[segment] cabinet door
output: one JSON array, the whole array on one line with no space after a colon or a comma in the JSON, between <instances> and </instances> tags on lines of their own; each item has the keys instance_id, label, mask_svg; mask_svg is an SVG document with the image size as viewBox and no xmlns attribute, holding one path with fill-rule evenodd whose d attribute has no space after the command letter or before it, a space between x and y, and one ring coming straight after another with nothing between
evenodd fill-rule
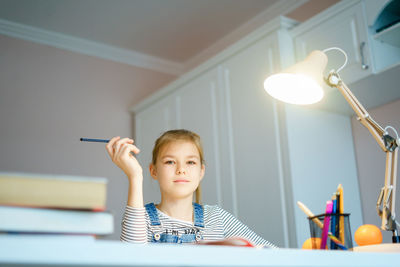
<instances>
[{"instance_id":1,"label":"cabinet door","mask_svg":"<svg viewBox=\"0 0 400 267\"><path fill-rule=\"evenodd\" d=\"M337 47L343 49L347 54L348 58L348 62L345 68L339 73L345 83L349 84L359 80L371 74L371 66L364 70L362 66L362 57L364 57L364 64L371 65L371 62L368 41L368 32L362 4L350 5L353 3L349 1L335 6L293 29L292 34L294 39L296 58L297 61L303 60L312 50L322 50L332 47ZM327 51L328 59L328 65L325 71L325 76L332 69L337 69L342 66L345 60L344 56L338 51ZM361 51L361 43L365 43L365 45ZM327 91L333 90L325 86Z\"/></svg>"},{"instance_id":2,"label":"cabinet door","mask_svg":"<svg viewBox=\"0 0 400 267\"><path fill-rule=\"evenodd\" d=\"M274 100L263 90L263 80L274 71L274 67L279 63L279 52L276 38L271 37L257 42L238 53L223 64L223 72L231 116L231 128L234 172L236 215L255 232L279 246L286 246L283 213L281 177L279 162L279 141L277 137L277 126L275 105Z\"/></svg>"},{"instance_id":3,"label":"cabinet door","mask_svg":"<svg viewBox=\"0 0 400 267\"><path fill-rule=\"evenodd\" d=\"M152 179L147 168L151 162L152 154L152 148L153 150L155 140L165 131L176 127L176 113L175 100L173 95L170 95L144 109L135 115L135 142L141 151L137 158L143 169L144 181L143 185L144 199L144 203L155 202L160 202L160 195L158 182Z\"/></svg>"},{"instance_id":4,"label":"cabinet door","mask_svg":"<svg viewBox=\"0 0 400 267\"><path fill-rule=\"evenodd\" d=\"M218 74L216 70L212 70L201 75L188 83L178 90L175 96L177 112L177 127L187 129L195 132L200 135L204 150L204 156L206 163L206 170L205 175L201 183L202 189L202 195L203 203L208 204L215 204L222 205L221 194L221 164L220 160L221 156L219 134L219 110L220 106L219 104L220 98L218 94L219 87L218 84Z\"/></svg>"}]
</instances>

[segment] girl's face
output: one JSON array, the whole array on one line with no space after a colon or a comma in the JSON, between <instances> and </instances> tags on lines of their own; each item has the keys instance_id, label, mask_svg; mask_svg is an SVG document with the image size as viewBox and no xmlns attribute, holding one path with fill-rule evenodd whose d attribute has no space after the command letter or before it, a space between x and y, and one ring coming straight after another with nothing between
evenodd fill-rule
<instances>
[{"instance_id":1,"label":"girl's face","mask_svg":"<svg viewBox=\"0 0 400 267\"><path fill-rule=\"evenodd\" d=\"M204 175L205 170L205 166L201 163L198 149L192 142L186 141L174 141L162 146L157 157L157 161L155 166L151 164L150 167L150 175L159 182L161 194L165 197L178 199L192 197L194 192L198 186Z\"/></svg>"}]
</instances>

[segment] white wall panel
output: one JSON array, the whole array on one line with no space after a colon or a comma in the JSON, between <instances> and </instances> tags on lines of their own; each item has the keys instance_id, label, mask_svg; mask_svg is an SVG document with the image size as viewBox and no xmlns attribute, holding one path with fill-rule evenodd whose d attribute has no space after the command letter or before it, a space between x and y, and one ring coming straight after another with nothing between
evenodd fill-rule
<instances>
[{"instance_id":1,"label":"white wall panel","mask_svg":"<svg viewBox=\"0 0 400 267\"><path fill-rule=\"evenodd\" d=\"M285 246L284 236L283 209L281 198L280 181L281 177L276 143L277 141L275 128L276 118L274 110L273 100L269 97L263 88L263 81L268 74L273 72L273 67L279 60L277 49L277 39L268 37L253 44L226 61L223 65L230 94L234 159L236 196L238 211L238 217L256 232L268 240L280 246Z\"/></svg>"},{"instance_id":2,"label":"white wall panel","mask_svg":"<svg viewBox=\"0 0 400 267\"><path fill-rule=\"evenodd\" d=\"M157 203L161 200L158 182L156 181L150 176L148 167L151 162L152 156L152 151L156 139L164 132L175 127L176 123L176 108L173 96L171 95L144 110L135 116L135 120L136 130L135 143L141 150L140 154L137 157L143 169L144 180L143 185L144 203L154 202Z\"/></svg>"},{"instance_id":3,"label":"white wall panel","mask_svg":"<svg viewBox=\"0 0 400 267\"><path fill-rule=\"evenodd\" d=\"M217 204L221 205L221 188L220 157L218 128L217 99L217 86L218 82L217 71L212 71L203 75L187 84L177 91L177 100L179 109L177 111L179 119L179 127L193 131L200 135L202 141L206 163L206 171L205 176L202 181L202 195L204 204Z\"/></svg>"}]
</instances>

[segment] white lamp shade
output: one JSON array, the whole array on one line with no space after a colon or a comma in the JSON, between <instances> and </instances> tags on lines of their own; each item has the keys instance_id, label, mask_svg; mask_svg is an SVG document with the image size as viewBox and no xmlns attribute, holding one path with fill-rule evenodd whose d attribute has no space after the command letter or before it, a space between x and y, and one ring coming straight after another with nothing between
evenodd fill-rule
<instances>
[{"instance_id":1,"label":"white lamp shade","mask_svg":"<svg viewBox=\"0 0 400 267\"><path fill-rule=\"evenodd\" d=\"M268 77L264 82L264 88L271 96L281 101L293 104L298 104L303 105L316 103L322 99L324 93L322 88L323 80L323 72L327 63L327 57L322 51L313 51L308 55L306 59L277 74Z\"/></svg>"}]
</instances>

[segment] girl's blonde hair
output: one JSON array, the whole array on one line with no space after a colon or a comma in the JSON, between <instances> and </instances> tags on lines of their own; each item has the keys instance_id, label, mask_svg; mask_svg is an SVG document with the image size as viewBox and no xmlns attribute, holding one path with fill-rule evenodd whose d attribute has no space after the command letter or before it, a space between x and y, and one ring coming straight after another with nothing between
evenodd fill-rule
<instances>
[{"instance_id":1,"label":"girl's blonde hair","mask_svg":"<svg viewBox=\"0 0 400 267\"><path fill-rule=\"evenodd\" d=\"M203 166L204 162L204 157L203 150L200 138L201 137L197 134L188 130L182 129L175 130L170 130L163 133L155 142L152 154L152 165L156 165L158 155L162 147L172 142L179 141L186 141L190 142L194 144L198 150L200 158L200 161ZM196 190L195 195L196 199L196 203L201 203L201 188L200 183Z\"/></svg>"}]
</instances>

